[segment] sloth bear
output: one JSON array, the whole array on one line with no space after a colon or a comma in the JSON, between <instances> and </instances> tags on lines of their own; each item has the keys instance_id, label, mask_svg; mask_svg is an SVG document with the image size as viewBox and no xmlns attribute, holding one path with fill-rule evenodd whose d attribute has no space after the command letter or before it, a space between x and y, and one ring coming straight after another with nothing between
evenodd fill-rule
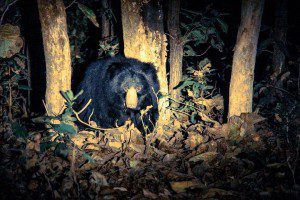
<instances>
[{"instance_id":1,"label":"sloth bear","mask_svg":"<svg viewBox=\"0 0 300 200\"><path fill-rule=\"evenodd\" d=\"M83 80L78 87L78 91L83 90L83 94L79 96L76 102L78 107L82 107L87 103L89 99L93 99L91 103L79 116L87 122L91 115L91 120L96 122L99 127L108 128L125 125L124 124L129 118L143 134L153 131L158 117L158 106L157 97L159 90L159 85L155 69L153 65L149 63L144 63L135 59L131 59L120 56L103 59L93 63L88 67ZM148 105L153 107L145 114L141 115L140 111L146 109Z\"/></svg>"}]
</instances>

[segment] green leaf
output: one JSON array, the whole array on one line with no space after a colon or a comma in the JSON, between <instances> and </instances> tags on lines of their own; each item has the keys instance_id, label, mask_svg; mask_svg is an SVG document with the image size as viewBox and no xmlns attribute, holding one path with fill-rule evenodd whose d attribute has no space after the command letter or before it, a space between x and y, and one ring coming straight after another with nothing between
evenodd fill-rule
<instances>
[{"instance_id":1,"label":"green leaf","mask_svg":"<svg viewBox=\"0 0 300 200\"><path fill-rule=\"evenodd\" d=\"M222 51L222 43L219 43L216 41L215 40L213 37L210 42L213 48L216 49L218 49L221 53Z\"/></svg>"},{"instance_id":2,"label":"green leaf","mask_svg":"<svg viewBox=\"0 0 300 200\"><path fill-rule=\"evenodd\" d=\"M229 32L228 31L228 26L224 21L219 18L217 18L217 20L220 26L222 31L225 33Z\"/></svg>"},{"instance_id":3,"label":"green leaf","mask_svg":"<svg viewBox=\"0 0 300 200\"><path fill-rule=\"evenodd\" d=\"M88 160L89 162L93 162L94 161L92 157L88 154L84 152L83 151L82 156Z\"/></svg>"},{"instance_id":4,"label":"green leaf","mask_svg":"<svg viewBox=\"0 0 300 200\"><path fill-rule=\"evenodd\" d=\"M72 102L74 100L74 96L72 91L70 90L66 90L68 91L61 91L62 96L68 101L66 102Z\"/></svg>"},{"instance_id":5,"label":"green leaf","mask_svg":"<svg viewBox=\"0 0 300 200\"><path fill-rule=\"evenodd\" d=\"M209 27L207 30L207 34L210 35L216 34L217 32L216 28L214 27Z\"/></svg>"},{"instance_id":6,"label":"green leaf","mask_svg":"<svg viewBox=\"0 0 300 200\"><path fill-rule=\"evenodd\" d=\"M203 89L209 90L215 88L212 86L208 86L210 85L204 87L206 88Z\"/></svg>"},{"instance_id":7,"label":"green leaf","mask_svg":"<svg viewBox=\"0 0 300 200\"><path fill-rule=\"evenodd\" d=\"M45 142L42 142L40 145L40 151L43 152L44 152L52 147L56 146L58 143L56 142L49 141Z\"/></svg>"},{"instance_id":8,"label":"green leaf","mask_svg":"<svg viewBox=\"0 0 300 200\"><path fill-rule=\"evenodd\" d=\"M50 120L54 118L55 117L47 116L41 116L39 117L34 118L31 120L35 123L50 123Z\"/></svg>"},{"instance_id":9,"label":"green leaf","mask_svg":"<svg viewBox=\"0 0 300 200\"><path fill-rule=\"evenodd\" d=\"M64 143L58 143L56 146L56 148L54 152L56 156L62 157L63 158L67 158L68 154L69 154L69 150L66 144Z\"/></svg>"},{"instance_id":10,"label":"green leaf","mask_svg":"<svg viewBox=\"0 0 300 200\"><path fill-rule=\"evenodd\" d=\"M175 87L173 88L175 89L179 89L180 90L195 83L196 82L190 79L186 79L186 80L181 82Z\"/></svg>"},{"instance_id":11,"label":"green leaf","mask_svg":"<svg viewBox=\"0 0 300 200\"><path fill-rule=\"evenodd\" d=\"M68 113L67 111L66 113L67 108L65 111L64 115L63 113L62 116L62 121L67 122L73 122L78 120L74 117L72 117L73 111L68 109Z\"/></svg>"},{"instance_id":12,"label":"green leaf","mask_svg":"<svg viewBox=\"0 0 300 200\"><path fill-rule=\"evenodd\" d=\"M77 134L78 131L77 126L70 124L65 123L62 123L58 124L52 124L53 128L60 133L66 133L71 135L69 136L72 136L76 134Z\"/></svg>"},{"instance_id":13,"label":"green leaf","mask_svg":"<svg viewBox=\"0 0 300 200\"><path fill-rule=\"evenodd\" d=\"M189 30L189 26L184 23L180 23L181 27L186 30Z\"/></svg>"},{"instance_id":14,"label":"green leaf","mask_svg":"<svg viewBox=\"0 0 300 200\"><path fill-rule=\"evenodd\" d=\"M78 3L78 7L84 14L95 26L99 28L99 23L97 21L96 16L92 10L86 6L82 4Z\"/></svg>"},{"instance_id":15,"label":"green leaf","mask_svg":"<svg viewBox=\"0 0 300 200\"><path fill-rule=\"evenodd\" d=\"M18 88L21 90L32 90L30 86L26 85L18 85Z\"/></svg>"},{"instance_id":16,"label":"green leaf","mask_svg":"<svg viewBox=\"0 0 300 200\"><path fill-rule=\"evenodd\" d=\"M208 36L203 32L198 29L194 31L193 30L192 34L194 38L193 40L197 41L195 43L196 46L200 44L203 44L207 42Z\"/></svg>"},{"instance_id":17,"label":"green leaf","mask_svg":"<svg viewBox=\"0 0 300 200\"><path fill-rule=\"evenodd\" d=\"M208 58L205 58L201 61L200 61L198 65L199 69L201 69L206 65L211 62L210 61Z\"/></svg>"},{"instance_id":18,"label":"green leaf","mask_svg":"<svg viewBox=\"0 0 300 200\"><path fill-rule=\"evenodd\" d=\"M196 83L198 84L194 84L192 90L193 88L193 93L194 93L196 98L198 98L200 94L200 89L199 91L200 84Z\"/></svg>"},{"instance_id":19,"label":"green leaf","mask_svg":"<svg viewBox=\"0 0 300 200\"><path fill-rule=\"evenodd\" d=\"M74 100L76 100L79 96L83 94L84 90L81 90L78 92L79 93L74 96Z\"/></svg>"},{"instance_id":20,"label":"green leaf","mask_svg":"<svg viewBox=\"0 0 300 200\"><path fill-rule=\"evenodd\" d=\"M15 137L16 136L17 138L21 138L26 139L27 135L28 137L28 133L26 129L27 128L25 128L18 123L13 123L11 129L12 127L12 131Z\"/></svg>"},{"instance_id":21,"label":"green leaf","mask_svg":"<svg viewBox=\"0 0 300 200\"><path fill-rule=\"evenodd\" d=\"M184 52L185 56L195 56L196 54L196 52L194 51L190 45L186 45L185 48L187 49L184 49Z\"/></svg>"},{"instance_id":22,"label":"green leaf","mask_svg":"<svg viewBox=\"0 0 300 200\"><path fill-rule=\"evenodd\" d=\"M192 124L196 124L197 121L196 118L198 116L196 112L193 112L191 116L190 115L190 120Z\"/></svg>"}]
</instances>

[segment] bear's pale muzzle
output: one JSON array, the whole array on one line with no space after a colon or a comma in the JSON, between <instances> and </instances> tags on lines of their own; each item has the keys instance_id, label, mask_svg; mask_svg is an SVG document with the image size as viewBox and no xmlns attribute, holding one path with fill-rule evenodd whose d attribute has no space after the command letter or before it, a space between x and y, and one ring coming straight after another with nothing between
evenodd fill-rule
<instances>
[{"instance_id":1,"label":"bear's pale muzzle","mask_svg":"<svg viewBox=\"0 0 300 200\"><path fill-rule=\"evenodd\" d=\"M132 109L136 109L138 104L138 98L137 91L133 86L129 88L126 94L126 107Z\"/></svg>"}]
</instances>

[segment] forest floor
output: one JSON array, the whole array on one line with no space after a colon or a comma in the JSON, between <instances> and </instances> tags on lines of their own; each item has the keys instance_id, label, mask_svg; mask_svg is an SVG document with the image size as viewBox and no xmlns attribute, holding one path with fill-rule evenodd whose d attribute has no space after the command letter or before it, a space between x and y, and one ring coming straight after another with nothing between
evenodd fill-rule
<instances>
[{"instance_id":1,"label":"forest floor","mask_svg":"<svg viewBox=\"0 0 300 200\"><path fill-rule=\"evenodd\" d=\"M269 124L268 120L254 113L231 118L228 123L204 128L198 125L184 126L182 121L174 120L168 131L164 132L157 131L144 137L137 133L133 126L124 126L116 130L103 132L99 131L82 131L72 138L72 142L67 145L61 145L54 142L55 134L46 143L44 139L46 133L44 126L38 128L35 124L25 127L14 124L7 124L2 129L3 133L0 138L0 193L1 199L77 199L203 199L299 199L299 162L299 135L291 133L288 137L280 134L280 129L276 129ZM67 148L71 144L75 148Z\"/></svg>"}]
</instances>

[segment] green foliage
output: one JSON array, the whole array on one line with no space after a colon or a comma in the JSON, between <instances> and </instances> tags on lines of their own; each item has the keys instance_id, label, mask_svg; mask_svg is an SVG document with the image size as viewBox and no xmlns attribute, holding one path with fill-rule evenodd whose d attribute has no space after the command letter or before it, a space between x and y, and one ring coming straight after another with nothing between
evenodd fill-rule
<instances>
[{"instance_id":1,"label":"green foliage","mask_svg":"<svg viewBox=\"0 0 300 200\"><path fill-rule=\"evenodd\" d=\"M73 65L79 63L79 64L85 62L86 60L87 53L85 48L82 48L89 38L88 35L89 26L89 22L92 22L94 26L99 27L99 24L95 13L94 10L92 10L90 5L91 1L84 1L84 0L80 3L76 2L75 6L73 6L67 9L68 32L68 33L70 40L71 53L72 59L72 63ZM87 16L85 17L82 16Z\"/></svg>"},{"instance_id":2,"label":"green foliage","mask_svg":"<svg viewBox=\"0 0 300 200\"><path fill-rule=\"evenodd\" d=\"M71 91L62 92L61 93L63 97L64 97L66 101L65 106L66 104L66 107L63 113L57 116L44 116L33 119L34 123L45 123L49 125L62 137L67 137L67 140L73 136L77 134L78 130L77 126L73 123L78 120L73 116L73 110L72 106L74 105L74 101L82 92L74 96L73 92Z\"/></svg>"},{"instance_id":3,"label":"green foliage","mask_svg":"<svg viewBox=\"0 0 300 200\"><path fill-rule=\"evenodd\" d=\"M179 110L190 114L190 121L193 125L197 123L200 116L200 112L206 108L197 102L199 98L206 98L212 95L212 91L213 87L209 83L209 78L213 73L214 69L211 69L211 65L210 60L206 58L199 63L196 69L189 67L187 69L187 74L183 78L183 79L174 89L180 90L182 94L184 103L179 107Z\"/></svg>"},{"instance_id":4,"label":"green foliage","mask_svg":"<svg viewBox=\"0 0 300 200\"><path fill-rule=\"evenodd\" d=\"M215 98L219 103L223 100L221 96L212 96L214 95L212 91L213 87L209 84L213 70L208 57L199 62L195 59L188 59L188 57L205 57L208 50L212 48L222 52L224 47L224 43L221 37L222 34L226 34L228 31L228 26L222 19L225 14L221 13L209 6L208 6L202 11L195 11L182 9L182 18L181 23L182 41L184 45L184 61L189 66L197 66L196 68L192 67L187 67L186 74L183 78L183 80L174 88L180 90L183 98L179 108L180 111L185 113L190 116L189 121L193 124L202 124L205 120L206 122L219 123L213 120L208 116L214 106L211 104L209 108L201 103L207 98ZM214 105L221 108L221 105ZM206 120L202 119L206 117Z\"/></svg>"},{"instance_id":5,"label":"green foliage","mask_svg":"<svg viewBox=\"0 0 300 200\"><path fill-rule=\"evenodd\" d=\"M71 146L73 148L78 148L73 144L72 139L78 132L78 127L73 123L78 120L74 117L74 113L73 109L74 101L84 92L81 91L76 95L73 94L73 92L68 90L69 91L61 91L62 96L66 99L65 105L66 107L63 113L57 116L43 116L33 119L33 122L38 123L43 123L53 129L53 131L49 131L48 137L43 138L43 144L40 150L46 150L54 146L55 148L55 154L64 157L66 157L69 151L67 147Z\"/></svg>"},{"instance_id":6,"label":"green foliage","mask_svg":"<svg viewBox=\"0 0 300 200\"><path fill-rule=\"evenodd\" d=\"M76 4L78 5L78 7L89 20L97 27L99 27L99 23L97 21L95 13L88 7L80 3Z\"/></svg>"},{"instance_id":7,"label":"green foliage","mask_svg":"<svg viewBox=\"0 0 300 200\"><path fill-rule=\"evenodd\" d=\"M100 9L100 3L98 3L99 7L95 7L92 1L85 0L81 0L80 2L81 3L77 2L67 9L68 33L69 34L71 51L72 61L73 65L85 63L90 55L90 50L88 45L88 41L91 37L99 38L97 42L99 46L97 53L99 58L107 56L112 56L116 55L119 51L119 42L117 37L113 36L106 38L100 38L100 28L98 31L99 36L95 37L95 35L90 36L89 33L90 25L89 27L90 22L99 29L99 24L97 20L98 16L105 16L111 23L115 23L116 19L111 9L110 8ZM69 0L69 4L71 4Z\"/></svg>"},{"instance_id":8,"label":"green foliage","mask_svg":"<svg viewBox=\"0 0 300 200\"><path fill-rule=\"evenodd\" d=\"M183 14L187 22L181 24L182 29L184 33L182 39L185 44L185 56L196 56L197 54L194 49L200 45L209 44L213 48L219 50L220 52L223 50L224 44L220 36L220 32L227 33L228 29L227 24L223 21L222 16L224 14L221 14L217 11L208 6L203 12L196 12L188 10L183 9Z\"/></svg>"},{"instance_id":9,"label":"green foliage","mask_svg":"<svg viewBox=\"0 0 300 200\"><path fill-rule=\"evenodd\" d=\"M68 154L69 156L69 151L68 146L64 143L57 143L56 148L55 146L54 154L59 157L66 158L67 158Z\"/></svg>"},{"instance_id":10,"label":"green foliage","mask_svg":"<svg viewBox=\"0 0 300 200\"><path fill-rule=\"evenodd\" d=\"M79 9L75 9L74 12L72 9L72 12L67 10L68 31L68 33L70 40L70 44L72 60L72 64L79 63L81 63L85 61L85 52L81 49L82 45L86 42L88 38L87 35L88 26L88 22L87 18L82 18L82 13Z\"/></svg>"},{"instance_id":11,"label":"green foliage","mask_svg":"<svg viewBox=\"0 0 300 200\"><path fill-rule=\"evenodd\" d=\"M28 84L29 76L26 66L25 61L26 63L26 57L19 53L14 56L8 59L0 59L0 97L1 95L0 102L0 114L2 122L7 122L7 120L12 120L26 114L27 112L26 108L27 106L26 102L27 98L27 90L31 89Z\"/></svg>"},{"instance_id":12,"label":"green foliage","mask_svg":"<svg viewBox=\"0 0 300 200\"><path fill-rule=\"evenodd\" d=\"M117 37L111 37L100 41L99 44L99 57L103 57L108 56L112 57L118 54L119 50L119 42Z\"/></svg>"},{"instance_id":13,"label":"green foliage","mask_svg":"<svg viewBox=\"0 0 300 200\"><path fill-rule=\"evenodd\" d=\"M211 65L210 60L206 58L200 62L199 63L197 67L197 69L190 67L187 68L187 74L179 84L179 85L174 88L174 89L178 89L182 91L183 93L187 93L189 97L198 98L201 96L205 96L211 93L209 92L213 87L209 85L208 84L209 80L209 76L214 70L211 69Z\"/></svg>"},{"instance_id":14,"label":"green foliage","mask_svg":"<svg viewBox=\"0 0 300 200\"><path fill-rule=\"evenodd\" d=\"M28 132L26 128L20 124L15 122L14 124L13 122L11 126L12 130L12 131L15 137L16 136L18 138L22 138L24 141L28 136Z\"/></svg>"}]
</instances>

